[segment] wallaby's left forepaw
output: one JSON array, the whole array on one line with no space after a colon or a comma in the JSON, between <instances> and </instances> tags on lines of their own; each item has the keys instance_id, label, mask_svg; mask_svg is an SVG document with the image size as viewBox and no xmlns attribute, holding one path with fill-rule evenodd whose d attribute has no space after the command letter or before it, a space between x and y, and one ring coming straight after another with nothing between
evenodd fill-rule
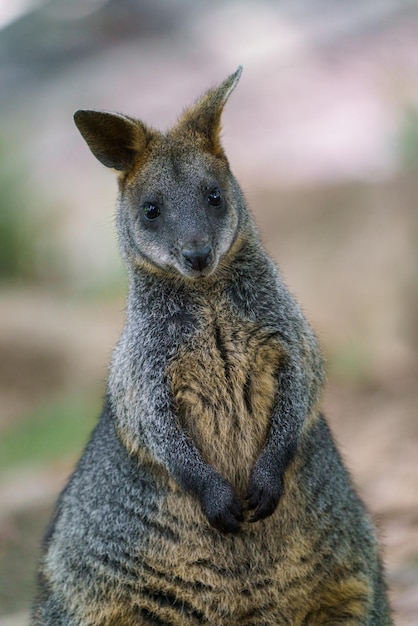
<instances>
[{"instance_id":1,"label":"wallaby's left forepaw","mask_svg":"<svg viewBox=\"0 0 418 626\"><path fill-rule=\"evenodd\" d=\"M249 485L247 493L247 501L248 509L254 511L248 522L255 522L271 515L275 510L283 491L282 480L278 469L269 467L262 463L260 458L254 467L250 477Z\"/></svg>"},{"instance_id":2,"label":"wallaby's left forepaw","mask_svg":"<svg viewBox=\"0 0 418 626\"><path fill-rule=\"evenodd\" d=\"M238 533L243 519L242 505L238 497L229 483L220 476L213 476L212 481L208 482L200 495L200 499L203 510L211 526L224 533Z\"/></svg>"}]
</instances>

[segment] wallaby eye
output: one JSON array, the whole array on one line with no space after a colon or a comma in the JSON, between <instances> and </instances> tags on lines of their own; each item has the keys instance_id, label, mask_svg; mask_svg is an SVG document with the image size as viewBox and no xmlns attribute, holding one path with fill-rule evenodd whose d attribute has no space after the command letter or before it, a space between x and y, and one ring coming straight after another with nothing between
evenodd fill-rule
<instances>
[{"instance_id":1,"label":"wallaby eye","mask_svg":"<svg viewBox=\"0 0 418 626\"><path fill-rule=\"evenodd\" d=\"M159 217L161 212L159 206L151 202L145 202L142 207L144 216L147 220L152 221L158 218Z\"/></svg>"},{"instance_id":2,"label":"wallaby eye","mask_svg":"<svg viewBox=\"0 0 418 626\"><path fill-rule=\"evenodd\" d=\"M210 191L210 192L207 197L207 200L210 205L216 208L218 208L222 206L222 197L221 192L219 188L215 188Z\"/></svg>"}]
</instances>

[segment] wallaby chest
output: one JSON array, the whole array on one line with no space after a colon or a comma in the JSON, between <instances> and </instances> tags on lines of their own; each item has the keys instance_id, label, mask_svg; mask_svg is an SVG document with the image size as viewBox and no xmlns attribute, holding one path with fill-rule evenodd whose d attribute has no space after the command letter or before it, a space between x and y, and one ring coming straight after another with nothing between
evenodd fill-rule
<instances>
[{"instance_id":1,"label":"wallaby chest","mask_svg":"<svg viewBox=\"0 0 418 626\"><path fill-rule=\"evenodd\" d=\"M193 337L182 343L168 367L168 379L173 399L174 409L182 426L198 447L206 461L212 465L230 481L240 493L244 494L248 484L249 473L266 440L277 383L277 374L283 354L283 350L274 332L242 317L225 298L213 298L213 302L203 304L200 311L200 324Z\"/></svg>"}]
</instances>

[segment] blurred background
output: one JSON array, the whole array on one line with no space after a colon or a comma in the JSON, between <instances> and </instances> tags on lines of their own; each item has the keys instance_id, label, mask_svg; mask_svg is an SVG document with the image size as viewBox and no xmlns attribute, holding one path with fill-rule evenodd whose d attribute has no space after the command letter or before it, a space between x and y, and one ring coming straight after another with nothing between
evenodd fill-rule
<instances>
[{"instance_id":1,"label":"blurred background","mask_svg":"<svg viewBox=\"0 0 418 626\"><path fill-rule=\"evenodd\" d=\"M280 1L178 0L0 0L0 16L0 626L23 626L27 621L40 540L53 503L79 455L98 414L111 351L123 326L126 280L118 255L114 228L115 176L96 162L71 121L76 108L115 110L140 118L152 125L166 129L199 94L244 64L243 77L223 113L223 141L232 166L253 209L264 240L319 335L327 358L329 380L324 409L361 493L380 527L397 626L418 624L418 388L417 381L418 251L418 3L410 0L284 0Z\"/></svg>"}]
</instances>

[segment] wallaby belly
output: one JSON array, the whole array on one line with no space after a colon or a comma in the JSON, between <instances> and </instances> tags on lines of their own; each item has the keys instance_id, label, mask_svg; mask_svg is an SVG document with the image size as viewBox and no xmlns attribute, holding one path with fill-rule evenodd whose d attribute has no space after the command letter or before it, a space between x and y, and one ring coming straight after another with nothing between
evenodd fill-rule
<instances>
[{"instance_id":1,"label":"wallaby belly","mask_svg":"<svg viewBox=\"0 0 418 626\"><path fill-rule=\"evenodd\" d=\"M194 498L182 490L156 466L141 466L134 457L129 457L118 438L111 417L105 413L71 481L61 497L56 518L47 538L48 550L43 565L43 581L50 598L54 599L54 590L58 588L68 610L82 619L83 626L123 626L144 625L189 626L201 624L220 626L290 625L294 626L326 624L333 605L338 609L343 602L351 615L364 613L364 599L370 596L369 581L360 571L367 569L367 555L359 554L351 563L352 569L346 567L347 554L354 550L356 535L333 533L333 513L324 517L323 525L312 525L323 505L320 494L328 485L340 462L331 440L325 440L328 456L324 469L313 481L318 500L307 500L306 481L323 452L317 438L306 437L306 445L311 447L311 461L304 465L298 456L286 474L286 492L272 516L255 524L245 523L239 535L224 535L211 527ZM354 495L347 491L353 523L360 523L361 505ZM328 495L326 505L338 517L341 513L337 497L331 502ZM326 612L321 620L320 608L326 601ZM80 567L84 574L83 581L79 577ZM335 567L339 559L342 568Z\"/></svg>"},{"instance_id":2,"label":"wallaby belly","mask_svg":"<svg viewBox=\"0 0 418 626\"><path fill-rule=\"evenodd\" d=\"M244 321L226 309L205 309L202 327L190 341L182 345L168 369L168 377L172 392L175 412L182 426L192 439L206 461L217 469L236 489L241 496L245 496L250 472L265 442L269 429L274 398L277 391L278 372L283 355L283 351L274 334L252 322Z\"/></svg>"}]
</instances>

